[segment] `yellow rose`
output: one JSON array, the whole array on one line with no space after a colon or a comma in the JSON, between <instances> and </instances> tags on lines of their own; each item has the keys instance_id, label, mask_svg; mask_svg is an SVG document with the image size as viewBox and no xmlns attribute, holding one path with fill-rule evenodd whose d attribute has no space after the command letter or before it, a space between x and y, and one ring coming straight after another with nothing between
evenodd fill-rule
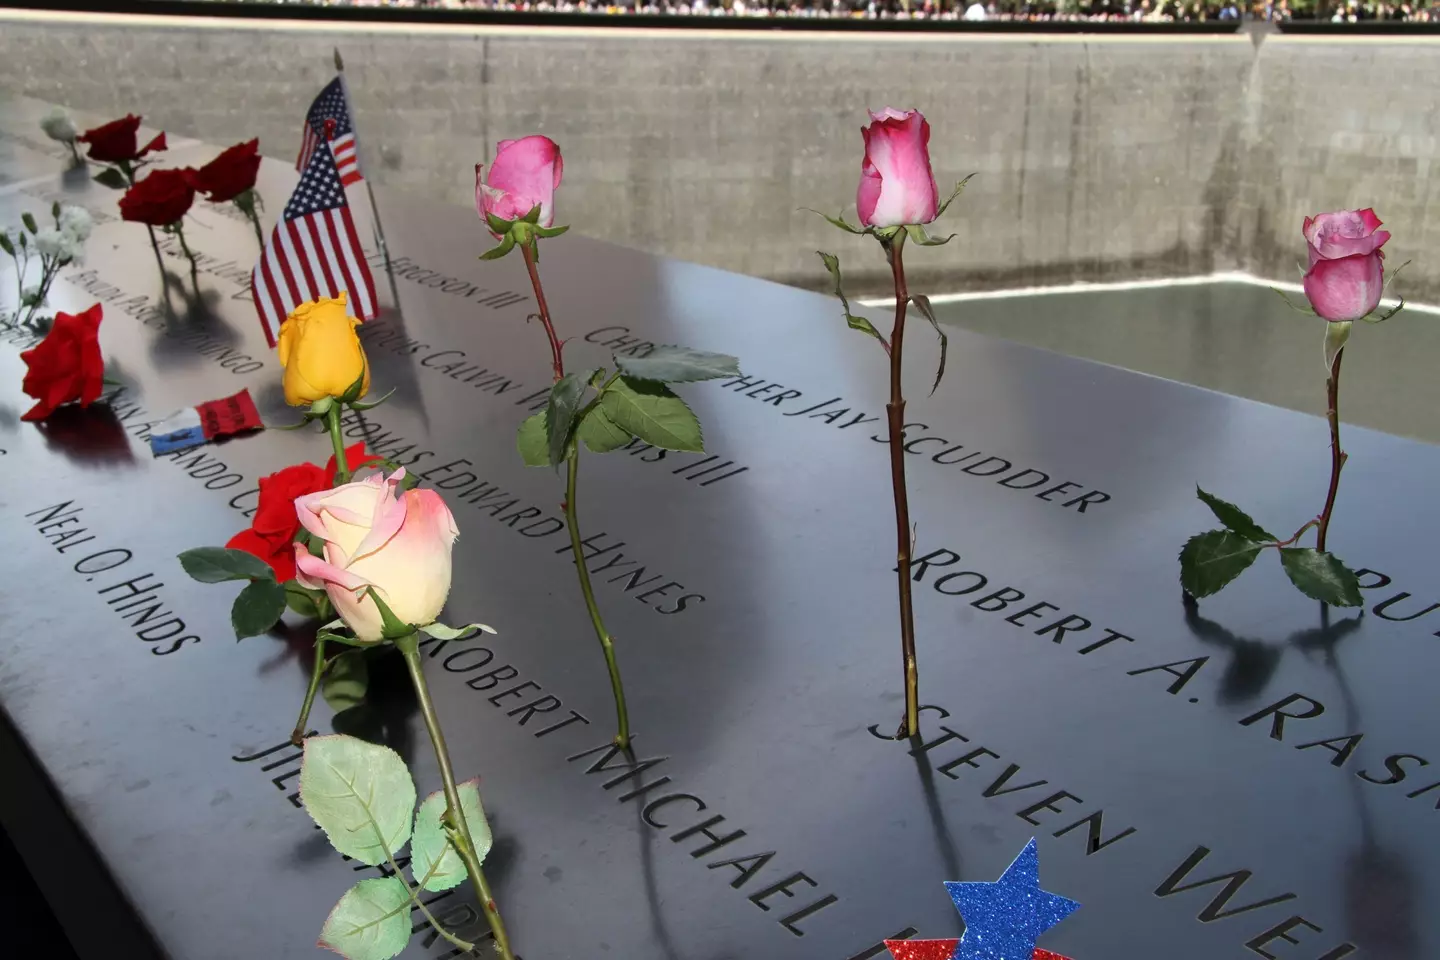
<instances>
[{"instance_id":1,"label":"yellow rose","mask_svg":"<svg viewBox=\"0 0 1440 960\"><path fill-rule=\"evenodd\" d=\"M304 406L327 397L341 398L362 375L364 380L356 400L366 395L370 385L370 374L366 357L355 329L360 321L346 314L346 293L342 292L337 299L324 298L299 305L282 324L278 345L279 360L284 368L283 385L286 402L293 406Z\"/></svg>"}]
</instances>

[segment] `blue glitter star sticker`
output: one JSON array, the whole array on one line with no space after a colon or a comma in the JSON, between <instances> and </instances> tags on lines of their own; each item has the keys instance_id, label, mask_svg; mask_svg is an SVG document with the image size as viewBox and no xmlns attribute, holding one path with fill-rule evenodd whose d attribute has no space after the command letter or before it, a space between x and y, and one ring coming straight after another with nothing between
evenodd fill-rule
<instances>
[{"instance_id":1,"label":"blue glitter star sticker","mask_svg":"<svg viewBox=\"0 0 1440 960\"><path fill-rule=\"evenodd\" d=\"M945 886L966 924L965 932L953 960L1031 960L1039 936L1080 907L1079 903L1039 889L1037 845L1033 837L1020 855L1012 862L998 882L947 882Z\"/></svg>"}]
</instances>

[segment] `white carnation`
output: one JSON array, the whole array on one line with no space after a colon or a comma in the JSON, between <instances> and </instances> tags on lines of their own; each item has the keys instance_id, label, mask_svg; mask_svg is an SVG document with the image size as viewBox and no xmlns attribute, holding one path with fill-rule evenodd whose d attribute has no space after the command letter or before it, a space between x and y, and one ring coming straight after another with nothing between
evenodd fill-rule
<instances>
[{"instance_id":1,"label":"white carnation","mask_svg":"<svg viewBox=\"0 0 1440 960\"><path fill-rule=\"evenodd\" d=\"M67 257L71 244L70 239L60 230L51 228L40 231L34 238L35 245L42 256L51 257Z\"/></svg>"},{"instance_id":2,"label":"white carnation","mask_svg":"<svg viewBox=\"0 0 1440 960\"><path fill-rule=\"evenodd\" d=\"M82 242L89 237L93 228L93 220L88 210L77 206L63 206L59 218L59 226L61 231L69 234L78 241Z\"/></svg>"},{"instance_id":3,"label":"white carnation","mask_svg":"<svg viewBox=\"0 0 1440 960\"><path fill-rule=\"evenodd\" d=\"M51 138L60 142L71 143L76 139L78 132L73 121L67 112L61 107L55 106L40 120L40 125L44 133Z\"/></svg>"},{"instance_id":4,"label":"white carnation","mask_svg":"<svg viewBox=\"0 0 1440 960\"><path fill-rule=\"evenodd\" d=\"M67 243L62 258L66 262L78 265L83 265L84 259L84 241L62 231Z\"/></svg>"}]
</instances>

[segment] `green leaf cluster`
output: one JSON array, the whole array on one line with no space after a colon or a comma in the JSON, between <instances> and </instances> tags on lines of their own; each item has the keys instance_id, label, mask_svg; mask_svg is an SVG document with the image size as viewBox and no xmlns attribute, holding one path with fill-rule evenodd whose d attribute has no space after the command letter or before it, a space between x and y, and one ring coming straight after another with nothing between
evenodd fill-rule
<instances>
[{"instance_id":1,"label":"green leaf cluster","mask_svg":"<svg viewBox=\"0 0 1440 960\"><path fill-rule=\"evenodd\" d=\"M595 453L610 452L636 439L659 448L687 452L703 452L703 436L698 418L685 402L668 387L667 383L683 383L739 376L738 360L732 356L675 346L659 346L644 358L614 356L615 373L596 368L564 376L552 389L546 408L521 422L517 434L517 448L527 466L557 466L572 456L577 443L582 442Z\"/></svg>"},{"instance_id":2,"label":"green leaf cluster","mask_svg":"<svg viewBox=\"0 0 1440 960\"><path fill-rule=\"evenodd\" d=\"M249 581L232 605L231 619L238 640L266 633L279 621L295 592L276 581L273 569L262 560L245 551L227 548L201 547L182 552L179 557L182 566L191 577L200 582L211 583L239 580Z\"/></svg>"},{"instance_id":3,"label":"green leaf cluster","mask_svg":"<svg viewBox=\"0 0 1440 960\"><path fill-rule=\"evenodd\" d=\"M568 231L569 226L543 227L538 223L542 207L537 204L524 216L515 220L506 220L488 212L484 214L488 228L501 239L497 246L480 255L480 260L494 260L503 257L516 247L528 248L535 259L539 260L539 248L536 239L557 237Z\"/></svg>"},{"instance_id":4,"label":"green leaf cluster","mask_svg":"<svg viewBox=\"0 0 1440 960\"><path fill-rule=\"evenodd\" d=\"M343 895L321 928L320 944L352 960L388 960L403 951L411 936L411 910L424 908L393 858L407 843L411 843L411 870L416 886L425 891L447 891L466 879L466 867L455 843L459 830L446 823L446 799L442 791L429 795L416 811L417 790L403 760L393 750L344 735L312 737L305 741L300 778L301 803L338 852L373 867L388 863L393 875L361 881ZM483 861L492 845L492 834L481 803L476 779L457 785L461 808L458 812L473 842L477 862Z\"/></svg>"},{"instance_id":5,"label":"green leaf cluster","mask_svg":"<svg viewBox=\"0 0 1440 960\"><path fill-rule=\"evenodd\" d=\"M1211 510L1225 528L1205 532L1189 539L1180 552L1181 583L1186 592L1197 599L1216 594L1252 565L1263 549L1273 548L1279 551L1282 568L1296 588L1307 596L1331 605L1349 607L1363 605L1358 578L1338 557L1316 549L1292 546L1293 540L1283 542L1262 527L1240 508L1197 487L1197 495Z\"/></svg>"}]
</instances>

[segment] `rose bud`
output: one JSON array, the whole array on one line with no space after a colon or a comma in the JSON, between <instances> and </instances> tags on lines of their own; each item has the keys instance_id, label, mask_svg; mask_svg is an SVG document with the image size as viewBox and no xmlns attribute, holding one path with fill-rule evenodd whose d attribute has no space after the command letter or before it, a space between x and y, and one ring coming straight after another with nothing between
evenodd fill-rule
<instances>
[{"instance_id":1,"label":"rose bud","mask_svg":"<svg viewBox=\"0 0 1440 960\"><path fill-rule=\"evenodd\" d=\"M355 329L361 321L347 315L345 291L334 299L324 298L299 305L282 324L278 341L278 356L284 369L283 388L287 403L294 406L308 405L322 399L344 397L357 380L363 379L359 393L350 399L360 399L369 391L370 377L367 359Z\"/></svg>"},{"instance_id":2,"label":"rose bud","mask_svg":"<svg viewBox=\"0 0 1440 960\"><path fill-rule=\"evenodd\" d=\"M188 169L154 170L127 190L119 203L122 219L162 227L178 222L193 204L195 193L190 181L193 171Z\"/></svg>"},{"instance_id":3,"label":"rose bud","mask_svg":"<svg viewBox=\"0 0 1440 960\"><path fill-rule=\"evenodd\" d=\"M871 112L872 123L862 130L865 146L862 174L857 193L858 214L862 226L880 228L928 223L936 218L939 200L928 152L929 124L918 110L898 111L887 108L879 113Z\"/></svg>"},{"instance_id":4,"label":"rose bud","mask_svg":"<svg viewBox=\"0 0 1440 960\"><path fill-rule=\"evenodd\" d=\"M192 173L191 182L195 190L205 194L211 202L219 203L231 200L254 187L262 159L258 154L258 138L228 148L211 161Z\"/></svg>"},{"instance_id":5,"label":"rose bud","mask_svg":"<svg viewBox=\"0 0 1440 960\"><path fill-rule=\"evenodd\" d=\"M123 118L86 131L76 139L89 145L88 158L98 161L112 163L132 162L153 151L162 151L168 148L163 131L142 148L137 148L137 133L142 119L132 114Z\"/></svg>"},{"instance_id":6,"label":"rose bud","mask_svg":"<svg viewBox=\"0 0 1440 960\"><path fill-rule=\"evenodd\" d=\"M540 207L538 226L549 229L554 223L553 194L562 181L563 162L558 145L545 136L534 135L515 140L500 141L487 179L483 174L483 165L476 164L476 210L483 220L490 215L509 222L525 217L536 205Z\"/></svg>"},{"instance_id":7,"label":"rose bud","mask_svg":"<svg viewBox=\"0 0 1440 960\"><path fill-rule=\"evenodd\" d=\"M22 382L22 391L39 401L20 419L27 421L43 420L64 403L78 401L81 407L87 407L99 397L103 388L103 360L98 342L98 328L102 319L102 306L98 303L78 315L58 313L49 332L39 344L19 355L29 368Z\"/></svg>"},{"instance_id":8,"label":"rose bud","mask_svg":"<svg viewBox=\"0 0 1440 960\"><path fill-rule=\"evenodd\" d=\"M1382 246L1390 239L1390 232L1378 229L1382 223L1371 208L1356 211L1338 211L1305 218L1302 229L1308 248L1310 266L1303 279L1304 292L1316 314L1330 322L1359 320L1372 312L1379 306L1384 286Z\"/></svg>"},{"instance_id":9,"label":"rose bud","mask_svg":"<svg viewBox=\"0 0 1440 960\"><path fill-rule=\"evenodd\" d=\"M446 602L451 582L451 550L458 533L453 516L438 493L428 489L399 490L405 471L402 467L387 478L379 474L329 490L299 497L295 509L304 528L323 541L323 558L313 556L300 542L294 545L298 581L305 587L325 590L340 617L362 641L376 642L383 638L383 620L377 604L363 592L372 587L401 622L419 627L434 622Z\"/></svg>"}]
</instances>

